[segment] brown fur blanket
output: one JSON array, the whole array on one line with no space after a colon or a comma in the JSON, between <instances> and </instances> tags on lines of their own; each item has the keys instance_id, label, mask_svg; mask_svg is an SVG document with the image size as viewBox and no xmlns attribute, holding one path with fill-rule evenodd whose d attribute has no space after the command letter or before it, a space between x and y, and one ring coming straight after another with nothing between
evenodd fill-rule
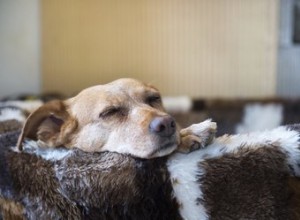
<instances>
[{"instance_id":1,"label":"brown fur blanket","mask_svg":"<svg viewBox=\"0 0 300 220\"><path fill-rule=\"evenodd\" d=\"M79 150L51 149L43 150L36 147L35 142L27 142L22 153L15 151L12 147L16 144L19 131L17 127L6 129L0 136L0 219L108 219L242 219L299 219L299 178L300 173L299 126L292 127L282 127L269 131L244 135L224 136L217 139L207 148L187 154L174 154L167 157L145 160L115 153L85 153Z\"/></svg>"}]
</instances>

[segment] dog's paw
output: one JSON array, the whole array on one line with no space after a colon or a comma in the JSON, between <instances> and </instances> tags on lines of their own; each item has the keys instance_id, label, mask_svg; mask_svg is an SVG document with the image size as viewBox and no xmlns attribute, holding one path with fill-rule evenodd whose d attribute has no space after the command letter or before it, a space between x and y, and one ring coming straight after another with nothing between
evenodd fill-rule
<instances>
[{"instance_id":1,"label":"dog's paw","mask_svg":"<svg viewBox=\"0 0 300 220\"><path fill-rule=\"evenodd\" d=\"M211 121L211 119L209 119L205 121L197 124L194 124L180 131L180 135L181 141L178 147L178 151L180 152L187 153L204 147L211 143L215 136L215 134L217 130L217 125L216 123Z\"/></svg>"}]
</instances>

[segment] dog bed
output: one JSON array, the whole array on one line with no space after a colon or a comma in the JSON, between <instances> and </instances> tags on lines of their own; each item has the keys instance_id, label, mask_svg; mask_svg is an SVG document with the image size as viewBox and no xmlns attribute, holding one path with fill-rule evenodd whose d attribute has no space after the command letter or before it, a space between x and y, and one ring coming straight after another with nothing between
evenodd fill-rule
<instances>
[{"instance_id":1,"label":"dog bed","mask_svg":"<svg viewBox=\"0 0 300 220\"><path fill-rule=\"evenodd\" d=\"M14 149L21 127L17 125L11 126L12 121L2 121L3 131L0 135L0 216L5 219L179 219L299 219L299 162L299 133L291 133L289 128L281 128L277 131L269 134L273 141L258 146L254 145L240 144L234 149L213 144L204 149L187 154L177 154L165 157L146 160L120 154L107 152L99 153L86 153L79 150L51 149L39 149L33 141L25 142L24 152L18 152ZM293 143L292 151L288 145L285 150L283 142L278 135L283 133L292 135L285 138ZM226 143L226 136L220 138L220 143ZM293 130L300 130L296 125Z\"/></svg>"}]
</instances>

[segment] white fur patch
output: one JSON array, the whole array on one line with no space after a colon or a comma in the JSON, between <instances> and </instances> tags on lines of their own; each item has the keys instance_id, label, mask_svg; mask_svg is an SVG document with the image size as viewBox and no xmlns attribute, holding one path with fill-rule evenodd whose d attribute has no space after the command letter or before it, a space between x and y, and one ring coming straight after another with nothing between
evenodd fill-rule
<instances>
[{"instance_id":1,"label":"white fur patch","mask_svg":"<svg viewBox=\"0 0 300 220\"><path fill-rule=\"evenodd\" d=\"M21 111L17 109L8 108L6 109L1 110L0 117L0 121L15 120L19 121L23 123L24 123L26 119L24 115Z\"/></svg>"},{"instance_id":2,"label":"white fur patch","mask_svg":"<svg viewBox=\"0 0 300 220\"><path fill-rule=\"evenodd\" d=\"M237 125L236 129L236 133L244 133L256 131L263 131L267 129L272 129L277 127L281 125L283 118L283 109L282 105L276 104L250 104L245 106L243 119L241 123Z\"/></svg>"},{"instance_id":3,"label":"white fur patch","mask_svg":"<svg viewBox=\"0 0 300 220\"><path fill-rule=\"evenodd\" d=\"M266 145L267 144L273 144L280 147L284 153L288 152L288 159L289 165L293 167L296 175L300 175L300 171L298 165L300 162L299 137L300 138L298 131L290 130L286 126L282 126L275 129L269 131L259 132L254 132L247 134L234 135L229 137L224 136L219 138L212 144L214 148L224 146L223 153L236 151L238 148L244 145L254 148L258 148ZM219 156L219 151L217 154L211 156Z\"/></svg>"},{"instance_id":4,"label":"white fur patch","mask_svg":"<svg viewBox=\"0 0 300 220\"><path fill-rule=\"evenodd\" d=\"M202 199L201 183L197 182L201 176L205 174L199 165L200 162L208 158L216 158L221 156L226 153L234 152L244 146L248 146L251 148L256 149L267 145L272 147L271 143L279 147L287 156L289 166L293 167L296 176L300 176L300 171L299 166L300 160L299 137L299 133L295 131L286 129L288 128L283 126L272 130L263 132L255 132L247 134L242 134L230 136L225 135L216 139L212 144L205 148L188 154L183 154L177 153L171 156L168 162L168 167L174 190L174 195L181 206L180 212L182 217L189 220L204 219L208 219L208 217L204 206L196 200Z\"/></svg>"},{"instance_id":5,"label":"white fur patch","mask_svg":"<svg viewBox=\"0 0 300 220\"><path fill-rule=\"evenodd\" d=\"M183 219L192 220L205 220L209 218L204 207L201 203L197 202L198 199L202 199L202 192L199 184L197 181L198 178L204 174L202 169L199 168L198 163L200 161L203 154L201 150L193 152L189 154L182 154L178 153L173 155L168 162L168 168L174 191L175 196L180 205L180 213Z\"/></svg>"},{"instance_id":6,"label":"white fur patch","mask_svg":"<svg viewBox=\"0 0 300 220\"><path fill-rule=\"evenodd\" d=\"M24 145L23 143L23 148L24 152L32 154L34 154L43 158L43 159L53 161L60 160L69 155L72 154L73 151L69 149L61 148L42 148L38 146L36 141L25 141Z\"/></svg>"}]
</instances>

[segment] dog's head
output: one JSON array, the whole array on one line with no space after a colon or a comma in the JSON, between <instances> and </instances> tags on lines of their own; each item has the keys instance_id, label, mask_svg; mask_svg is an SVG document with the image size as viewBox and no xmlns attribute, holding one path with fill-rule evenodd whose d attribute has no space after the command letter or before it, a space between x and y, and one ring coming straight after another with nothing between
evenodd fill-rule
<instances>
[{"instance_id":1,"label":"dog's head","mask_svg":"<svg viewBox=\"0 0 300 220\"><path fill-rule=\"evenodd\" d=\"M179 142L179 133L174 119L166 113L163 107L159 91L152 86L143 83L133 79L119 79L108 84L91 87L84 90L74 97L64 101L53 101L45 104L31 114L26 121L18 142L18 147L21 151L24 138L29 138L37 140L40 147L64 147L71 148L75 147L88 152L95 152L108 151L122 153L144 158L152 158L167 155L175 150Z\"/></svg>"}]
</instances>

